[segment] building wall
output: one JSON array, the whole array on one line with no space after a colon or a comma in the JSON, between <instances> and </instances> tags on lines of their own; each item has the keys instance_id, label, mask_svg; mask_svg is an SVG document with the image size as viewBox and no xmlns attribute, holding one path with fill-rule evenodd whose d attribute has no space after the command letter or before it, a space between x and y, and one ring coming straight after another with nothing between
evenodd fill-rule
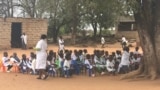
<instances>
[{"instance_id":1,"label":"building wall","mask_svg":"<svg viewBox=\"0 0 160 90\"><path fill-rule=\"evenodd\" d=\"M120 38L122 37L122 35L129 39L136 39L138 42L139 40L138 32L136 31L118 31L116 34L117 37Z\"/></svg>"},{"instance_id":2,"label":"building wall","mask_svg":"<svg viewBox=\"0 0 160 90\"><path fill-rule=\"evenodd\" d=\"M41 34L47 34L47 30L48 26L47 20L43 19L39 19L25 18L9 18L3 19L5 18L0 18L0 49L6 49L11 48L11 26L13 22L18 22L22 23L22 32L25 32L28 37L28 42L27 47L34 47L39 39L40 39Z\"/></svg>"}]
</instances>

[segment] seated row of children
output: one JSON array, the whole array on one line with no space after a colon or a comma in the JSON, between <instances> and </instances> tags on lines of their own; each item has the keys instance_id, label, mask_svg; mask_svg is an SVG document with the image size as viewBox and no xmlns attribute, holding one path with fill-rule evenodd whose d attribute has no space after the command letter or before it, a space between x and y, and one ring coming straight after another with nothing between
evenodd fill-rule
<instances>
[{"instance_id":1,"label":"seated row of children","mask_svg":"<svg viewBox=\"0 0 160 90\"><path fill-rule=\"evenodd\" d=\"M47 64L46 70L50 76L54 76L69 77L73 75L74 74L79 75L80 73L84 74L88 74L90 76L95 76L97 73L102 75L106 73L107 72L114 75L116 73L114 72L123 73L127 73L130 71L138 69L140 62L141 56L138 52L138 48L137 46L135 52L129 52L129 48L128 47L124 48L123 53L120 52L122 51L117 50L116 52L112 52L110 55L108 51L100 50L94 50L92 55L87 53L87 49L81 50L74 50L72 53L72 50L59 51L57 55L53 50L48 51ZM22 54L22 59L20 59L18 58L16 53L14 53L9 59L8 57L8 53L6 52L4 52L4 57L3 55L2 61L3 65L7 67L7 72L11 72L10 71L13 66L17 66L19 67L19 71L23 73L28 73L37 74L38 70L37 72L35 68L36 60L36 55L32 52L31 51L29 59L25 54Z\"/></svg>"},{"instance_id":2,"label":"seated row of children","mask_svg":"<svg viewBox=\"0 0 160 90\"><path fill-rule=\"evenodd\" d=\"M29 73L36 74L35 66L36 62L35 64L36 59L35 55L32 51L29 58L26 58L28 57L24 54L22 54L22 59L19 59L17 55L17 53L13 53L13 55L11 55L9 59L8 54L9 53L5 52L3 54L2 61L2 65L6 67L7 67L7 72L10 72L13 66L18 67L18 71L22 72L23 73Z\"/></svg>"},{"instance_id":3,"label":"seated row of children","mask_svg":"<svg viewBox=\"0 0 160 90\"><path fill-rule=\"evenodd\" d=\"M136 47L136 49L134 53L133 52L129 52L129 48L127 47L125 47L123 52L121 55L121 51L117 50L116 53L114 52L113 51L111 55L109 55L108 51L100 50L94 50L93 54L88 54L86 49L84 50L75 50L74 49L73 54L71 50L60 51L56 58L56 53L51 50L49 53L49 56L47 60L50 62L52 62L52 64L50 67L52 68L48 69L50 70L58 75L58 71L61 77L62 76L63 76L66 74L64 73L67 69L67 72L70 75L75 74L79 75L81 73L88 73L89 76L94 76L98 73L103 75L106 71L110 73L115 74L115 72L122 73L126 73L130 71L138 69L140 62L141 56L138 52L138 47ZM49 58L49 57L53 57L54 60L50 59ZM51 66L53 66L55 67L51 67ZM54 56L53 54L54 52ZM66 75L67 76L68 74Z\"/></svg>"}]
</instances>

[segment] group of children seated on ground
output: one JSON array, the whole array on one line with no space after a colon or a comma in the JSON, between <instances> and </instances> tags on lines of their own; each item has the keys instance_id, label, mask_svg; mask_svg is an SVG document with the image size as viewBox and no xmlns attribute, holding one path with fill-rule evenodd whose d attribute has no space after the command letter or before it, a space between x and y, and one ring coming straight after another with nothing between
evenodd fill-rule
<instances>
[{"instance_id":1,"label":"group of children seated on ground","mask_svg":"<svg viewBox=\"0 0 160 90\"><path fill-rule=\"evenodd\" d=\"M93 77L98 74L102 75L106 73L110 74L115 75L115 73L120 73L120 74L124 73L128 73L130 71L137 70L140 64L141 58L142 57L140 53L138 51L139 48L137 47L135 48L135 52L129 52L129 48L128 47L124 47L123 52L122 52L119 50L110 54L109 53L108 51L100 50L94 50L92 54L87 53L87 49L81 50L73 50L75 51L69 50L59 51L57 55L53 50L51 50L48 52L47 63L46 72L48 72L48 75L51 76L70 77L74 74L78 75L81 74L88 74L88 76L93 76ZM8 58L8 54L9 53L5 52L3 54L2 62L5 67L7 67L7 72L11 72L10 71L13 66L17 66L19 70L19 72L23 73L38 74L38 72L35 68L36 60L36 55L32 52L31 52L29 57L28 57L24 54L23 53L21 59L19 59L16 53L12 53L14 54Z\"/></svg>"}]
</instances>

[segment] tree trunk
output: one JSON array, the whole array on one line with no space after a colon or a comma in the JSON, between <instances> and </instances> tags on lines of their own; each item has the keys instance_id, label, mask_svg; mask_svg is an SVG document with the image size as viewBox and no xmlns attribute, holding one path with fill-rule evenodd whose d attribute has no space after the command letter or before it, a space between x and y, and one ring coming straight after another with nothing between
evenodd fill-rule
<instances>
[{"instance_id":1,"label":"tree trunk","mask_svg":"<svg viewBox=\"0 0 160 90\"><path fill-rule=\"evenodd\" d=\"M92 22L92 25L94 32L93 40L95 40L97 35L97 22Z\"/></svg>"},{"instance_id":2,"label":"tree trunk","mask_svg":"<svg viewBox=\"0 0 160 90\"><path fill-rule=\"evenodd\" d=\"M59 28L54 28L53 31L54 29L53 34L53 42L56 43L57 43L57 39L59 30Z\"/></svg>"},{"instance_id":3,"label":"tree trunk","mask_svg":"<svg viewBox=\"0 0 160 90\"><path fill-rule=\"evenodd\" d=\"M135 20L137 24L138 28L139 27L138 31L140 39L141 45L142 45L143 55L145 66L143 66L144 70L143 70L139 73L135 72L135 74L133 75L133 73L132 72L128 74L123 76L123 79L129 77L129 76L133 76L139 74L144 73L148 76L153 80L157 78L157 77L160 73L160 66L159 68L160 62L160 39L159 41L160 35L160 30L159 19L160 13L159 15L160 5L159 7L160 0L151 0L153 1L147 0L142 0L142 4L140 1L141 0L137 0L139 3L139 8L137 13L135 13Z\"/></svg>"}]
</instances>

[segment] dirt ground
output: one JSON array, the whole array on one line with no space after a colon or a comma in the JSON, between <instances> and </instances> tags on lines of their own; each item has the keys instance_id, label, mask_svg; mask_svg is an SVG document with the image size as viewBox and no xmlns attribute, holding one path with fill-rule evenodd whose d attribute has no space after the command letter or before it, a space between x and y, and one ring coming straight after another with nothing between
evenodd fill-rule
<instances>
[{"instance_id":1,"label":"dirt ground","mask_svg":"<svg viewBox=\"0 0 160 90\"><path fill-rule=\"evenodd\" d=\"M50 77L46 80L37 80L36 77L38 76L34 75L25 74L10 72L12 73L8 73L0 72L0 90L160 90L160 79L154 80L154 81L143 79L134 79L124 80L120 80L120 75L115 76L111 76L105 75L103 76L89 77L85 75L81 75L77 76L75 75L71 78L65 79L67 78L54 77ZM12 49L10 50L1 50L0 53L0 58L1 58L4 51L7 51L9 54L10 56L13 52L17 52L20 59L22 54L27 54L29 57L29 53L32 51L34 52L33 50L29 49L30 50ZM110 52L117 50L121 50L121 46L117 44L113 45L107 45L107 47L103 49L106 50L108 50ZM87 50L90 52L88 53L92 53L94 49L101 49L99 44L96 48L92 47L87 47ZM54 45L49 45L48 50L52 50L57 51L58 46ZM64 47L67 49L73 49L71 50L78 49L85 49L83 48L82 48L70 46L71 47ZM130 51L134 51L134 47L130 49L132 50Z\"/></svg>"}]
</instances>

